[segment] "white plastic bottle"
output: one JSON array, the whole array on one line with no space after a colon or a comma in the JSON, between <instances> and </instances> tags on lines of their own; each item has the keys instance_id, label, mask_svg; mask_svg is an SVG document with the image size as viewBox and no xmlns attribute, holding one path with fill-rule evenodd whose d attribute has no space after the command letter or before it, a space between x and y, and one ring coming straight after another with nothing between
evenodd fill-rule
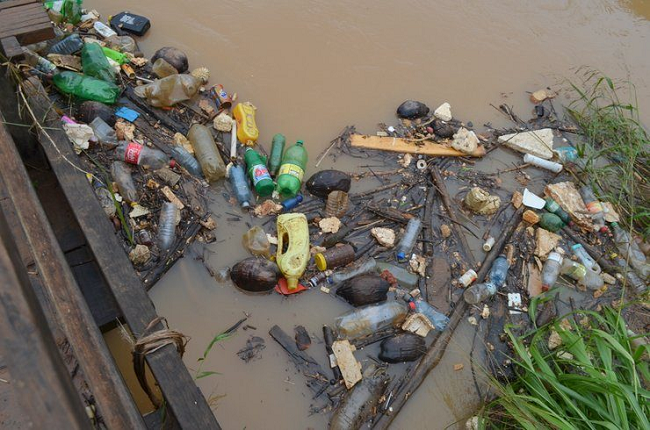
<instances>
[{"instance_id":1,"label":"white plastic bottle","mask_svg":"<svg viewBox=\"0 0 650 430\"><path fill-rule=\"evenodd\" d=\"M158 229L158 245L161 250L165 251L169 250L175 241L176 233L176 225L178 217L178 208L173 204L169 202L163 202L160 213Z\"/></svg>"}]
</instances>

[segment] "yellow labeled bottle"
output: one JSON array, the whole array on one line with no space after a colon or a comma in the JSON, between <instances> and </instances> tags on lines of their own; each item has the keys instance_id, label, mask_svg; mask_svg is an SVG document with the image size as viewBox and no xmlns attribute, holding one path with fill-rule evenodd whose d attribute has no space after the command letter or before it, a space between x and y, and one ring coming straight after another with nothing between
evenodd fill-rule
<instances>
[{"instance_id":1,"label":"yellow labeled bottle","mask_svg":"<svg viewBox=\"0 0 650 430\"><path fill-rule=\"evenodd\" d=\"M246 102L240 103L233 109L233 115L237 122L237 137L241 143L250 146L254 146L259 136L259 131L256 125L255 118L255 114L256 108L249 102Z\"/></svg>"},{"instance_id":2,"label":"yellow labeled bottle","mask_svg":"<svg viewBox=\"0 0 650 430\"><path fill-rule=\"evenodd\" d=\"M289 290L294 290L298 285L299 278L303 275L310 257L309 250L309 233L307 220L304 214L300 213L280 214L277 219L277 232L278 240L276 261L279 268L286 279Z\"/></svg>"}]
</instances>

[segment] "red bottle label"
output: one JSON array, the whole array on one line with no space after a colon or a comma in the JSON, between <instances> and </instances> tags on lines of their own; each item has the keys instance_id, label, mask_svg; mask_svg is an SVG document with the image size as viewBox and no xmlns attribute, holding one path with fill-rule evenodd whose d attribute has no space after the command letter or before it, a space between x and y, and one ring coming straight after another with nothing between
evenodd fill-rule
<instances>
[{"instance_id":1,"label":"red bottle label","mask_svg":"<svg viewBox=\"0 0 650 430\"><path fill-rule=\"evenodd\" d=\"M264 164L256 164L258 165L254 165L252 170L253 176L252 181L253 179L253 185L255 186L261 181L267 179L271 180L271 177L268 170Z\"/></svg>"},{"instance_id":2,"label":"red bottle label","mask_svg":"<svg viewBox=\"0 0 650 430\"><path fill-rule=\"evenodd\" d=\"M139 160L141 152L142 152L143 146L133 142L128 144L125 152L124 161L131 164L139 164Z\"/></svg>"}]
</instances>

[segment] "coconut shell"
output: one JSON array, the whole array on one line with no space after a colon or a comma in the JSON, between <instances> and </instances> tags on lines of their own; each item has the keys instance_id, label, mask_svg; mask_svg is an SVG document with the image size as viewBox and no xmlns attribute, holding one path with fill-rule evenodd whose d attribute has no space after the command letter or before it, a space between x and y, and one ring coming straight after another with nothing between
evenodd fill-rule
<instances>
[{"instance_id":1,"label":"coconut shell","mask_svg":"<svg viewBox=\"0 0 650 430\"><path fill-rule=\"evenodd\" d=\"M183 73L187 71L189 67L189 64L187 56L184 52L176 48L172 47L164 47L155 52L154 56L150 60L151 64L155 63L157 59L162 58L168 63L174 67L179 73Z\"/></svg>"},{"instance_id":2,"label":"coconut shell","mask_svg":"<svg viewBox=\"0 0 650 430\"><path fill-rule=\"evenodd\" d=\"M337 294L355 307L367 305L385 301L387 298L387 294L390 284L385 280L376 274L362 274L345 281L340 285L336 291Z\"/></svg>"},{"instance_id":3,"label":"coconut shell","mask_svg":"<svg viewBox=\"0 0 650 430\"><path fill-rule=\"evenodd\" d=\"M411 120L424 117L430 112L430 108L423 103L418 101L408 100L400 105L397 109L397 116L400 118L409 119Z\"/></svg>"},{"instance_id":4,"label":"coconut shell","mask_svg":"<svg viewBox=\"0 0 650 430\"><path fill-rule=\"evenodd\" d=\"M347 192L350 190L351 184L351 177L346 173L336 170L323 170L316 173L309 178L306 184L306 188L312 195L323 198L327 198L330 192L337 190Z\"/></svg>"},{"instance_id":5,"label":"coconut shell","mask_svg":"<svg viewBox=\"0 0 650 430\"><path fill-rule=\"evenodd\" d=\"M434 133L438 136L442 138L452 138L457 131L457 127L455 127L449 123L438 119L433 121L433 127Z\"/></svg>"},{"instance_id":6,"label":"coconut shell","mask_svg":"<svg viewBox=\"0 0 650 430\"><path fill-rule=\"evenodd\" d=\"M388 363L397 363L414 361L420 358L426 351L425 341L423 337L408 332L404 332L383 341L380 346L381 350L378 357L381 360Z\"/></svg>"},{"instance_id":7,"label":"coconut shell","mask_svg":"<svg viewBox=\"0 0 650 430\"><path fill-rule=\"evenodd\" d=\"M248 292L261 293L271 292L277 284L280 273L276 264L263 258L254 258L248 258L234 265L231 270L230 275L232 280L238 288Z\"/></svg>"}]
</instances>

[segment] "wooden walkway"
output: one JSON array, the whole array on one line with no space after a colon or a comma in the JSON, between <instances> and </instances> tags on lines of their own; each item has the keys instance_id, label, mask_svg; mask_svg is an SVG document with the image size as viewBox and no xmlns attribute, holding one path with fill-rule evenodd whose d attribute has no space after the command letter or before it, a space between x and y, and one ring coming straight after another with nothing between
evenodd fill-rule
<instances>
[{"instance_id":1,"label":"wooden walkway","mask_svg":"<svg viewBox=\"0 0 650 430\"><path fill-rule=\"evenodd\" d=\"M22 46L46 40L52 39L55 35L49 16L45 10L41 1L33 0L10 0L8 1L0 2L0 45L5 56L10 59L22 56L21 44Z\"/></svg>"}]
</instances>

